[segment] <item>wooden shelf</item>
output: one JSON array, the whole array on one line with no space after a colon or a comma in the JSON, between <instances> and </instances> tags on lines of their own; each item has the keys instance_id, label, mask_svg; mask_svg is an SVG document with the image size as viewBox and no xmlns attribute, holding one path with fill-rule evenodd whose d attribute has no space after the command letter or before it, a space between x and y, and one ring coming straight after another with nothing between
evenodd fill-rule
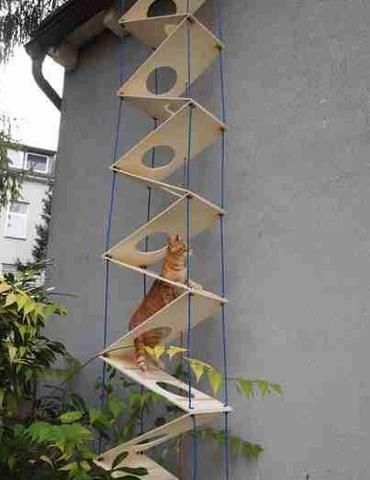
<instances>
[{"instance_id":1,"label":"wooden shelf","mask_svg":"<svg viewBox=\"0 0 370 480\"><path fill-rule=\"evenodd\" d=\"M124 350L120 351L118 350L103 354L100 358L117 370L137 383L165 398L171 403L186 412L199 413L209 413L229 411L228 407L226 407L218 400L192 387L191 389L192 397L191 408L189 408L188 393L188 385L148 362L148 371L144 372L140 370L134 357L134 352ZM172 393L169 389L176 389L176 393ZM165 384L168 388L162 388Z\"/></svg>"},{"instance_id":2,"label":"wooden shelf","mask_svg":"<svg viewBox=\"0 0 370 480\"><path fill-rule=\"evenodd\" d=\"M179 337L181 333L187 330L187 313L189 292L185 292L144 322L110 345L103 353L121 346L126 349L130 347L134 348L134 340L138 337L154 329L161 329L163 332L163 337L160 343L167 343ZM194 291L191 301L192 321L192 328L204 320L211 317L216 314L220 306L223 302L217 297L210 296Z\"/></svg>"},{"instance_id":3,"label":"wooden shelf","mask_svg":"<svg viewBox=\"0 0 370 480\"><path fill-rule=\"evenodd\" d=\"M178 480L177 478L154 461L147 456L142 454L133 453L131 452L117 467L121 467L138 468L143 467L147 469L148 473L145 477L146 480ZM111 470L114 458L121 453L120 447L117 447L118 454L112 451L107 452L93 462L105 470ZM118 473L111 476L114 478L120 478Z\"/></svg>"},{"instance_id":4,"label":"wooden shelf","mask_svg":"<svg viewBox=\"0 0 370 480\"><path fill-rule=\"evenodd\" d=\"M186 238L187 224L186 220L187 214L187 201L188 193L179 198L167 208L134 232L128 237L113 247L105 254L105 258L109 260L115 261L125 266L140 267L149 267L164 259L166 252L167 246L154 251L139 251L137 245L148 236L158 233L165 233L169 235L174 235L178 234ZM189 232L191 238L203 231L212 227L220 215L224 214L223 210L192 192L189 197L190 199L190 215L189 219L190 227Z\"/></svg>"},{"instance_id":5,"label":"wooden shelf","mask_svg":"<svg viewBox=\"0 0 370 480\"><path fill-rule=\"evenodd\" d=\"M200 154L205 148L213 143L225 127L223 123L194 101L189 101L175 112L157 128L151 132L112 165L114 170L123 173L127 173L151 179L160 181L167 177L179 168L184 166L184 159L193 158ZM173 159L166 165L153 168L145 165L143 162L146 153L153 148L163 146L171 148L173 152ZM190 152L188 152L190 139Z\"/></svg>"},{"instance_id":6,"label":"wooden shelf","mask_svg":"<svg viewBox=\"0 0 370 480\"><path fill-rule=\"evenodd\" d=\"M189 35L191 52L190 59L190 83L192 83L213 63L217 56L219 49L223 48L223 44L205 27L193 17L189 16L182 20L179 24L173 31L152 54L120 88L117 95L124 96L148 97L171 96L179 97L185 91L188 80L188 37ZM172 87L167 91L160 95L152 92L148 89L147 82L150 74L161 67L169 67L175 70L177 77Z\"/></svg>"},{"instance_id":7,"label":"wooden shelf","mask_svg":"<svg viewBox=\"0 0 370 480\"><path fill-rule=\"evenodd\" d=\"M117 456L124 452L128 452L129 456L125 459L124 464L126 461L136 461L135 457L131 460L130 456L140 453L152 448L193 429L193 424L192 415L186 414L160 427L154 429L116 447L107 451L95 460L95 463L103 468L107 469L111 468L112 463ZM218 416L217 414L196 414L196 426L199 427L212 422L216 420Z\"/></svg>"},{"instance_id":8,"label":"wooden shelf","mask_svg":"<svg viewBox=\"0 0 370 480\"><path fill-rule=\"evenodd\" d=\"M178 110L191 101L191 98L167 97L147 97L127 96L123 96L124 100L129 103L132 103L137 108L147 114L148 116L161 122L166 120L176 113Z\"/></svg>"},{"instance_id":9,"label":"wooden shelf","mask_svg":"<svg viewBox=\"0 0 370 480\"><path fill-rule=\"evenodd\" d=\"M154 19L159 17L148 17L148 12L155 0L137 0L131 8L123 15L119 21L119 23L124 24L128 21L132 21L144 19L149 18ZM190 13L194 13L201 7L205 0L173 0L176 6L176 12L172 15L167 16L174 16L184 14L186 14L188 9Z\"/></svg>"},{"instance_id":10,"label":"wooden shelf","mask_svg":"<svg viewBox=\"0 0 370 480\"><path fill-rule=\"evenodd\" d=\"M158 47L173 31L180 22L184 20L187 14L182 14L178 15L170 15L146 18L122 22L126 30L140 41L154 48Z\"/></svg>"}]
</instances>

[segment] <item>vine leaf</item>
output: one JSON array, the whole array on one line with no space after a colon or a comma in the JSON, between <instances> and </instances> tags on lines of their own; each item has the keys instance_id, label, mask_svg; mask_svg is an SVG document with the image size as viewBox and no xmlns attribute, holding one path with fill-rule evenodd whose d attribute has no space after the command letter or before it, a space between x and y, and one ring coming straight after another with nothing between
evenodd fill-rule
<instances>
[{"instance_id":1,"label":"vine leaf","mask_svg":"<svg viewBox=\"0 0 370 480\"><path fill-rule=\"evenodd\" d=\"M122 463L128 455L128 452L125 451L120 454L116 456L112 464L112 470L116 469L116 467Z\"/></svg>"},{"instance_id":2,"label":"vine leaf","mask_svg":"<svg viewBox=\"0 0 370 480\"><path fill-rule=\"evenodd\" d=\"M263 398L268 394L274 393L278 395L283 395L283 389L281 385L276 383L272 383L264 379L256 379L236 378L231 379L234 381L239 391L244 394L247 398L251 398L255 393L257 388L262 398Z\"/></svg>"},{"instance_id":3,"label":"vine leaf","mask_svg":"<svg viewBox=\"0 0 370 480\"><path fill-rule=\"evenodd\" d=\"M63 414L59 417L60 421L65 424L69 424L80 420L82 418L83 414L79 411L70 411Z\"/></svg>"}]
</instances>

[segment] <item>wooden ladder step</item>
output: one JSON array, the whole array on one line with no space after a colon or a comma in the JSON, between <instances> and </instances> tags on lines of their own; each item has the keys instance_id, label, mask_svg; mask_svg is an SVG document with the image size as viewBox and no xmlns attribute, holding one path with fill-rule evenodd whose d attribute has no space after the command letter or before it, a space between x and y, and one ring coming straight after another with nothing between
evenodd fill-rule
<instances>
[{"instance_id":1,"label":"wooden ladder step","mask_svg":"<svg viewBox=\"0 0 370 480\"><path fill-rule=\"evenodd\" d=\"M147 237L157 233L164 233L170 235L181 235L186 239L187 225L187 198L190 197L190 213L189 217L190 229L190 238L194 237L203 231L213 226L220 216L224 214L224 210L218 207L205 199L194 193L187 193L176 200L168 207L138 229L125 239L107 251L104 256L108 260L112 260L126 267L149 267L164 259L167 249L167 245L157 250L145 252L138 249L138 244Z\"/></svg>"},{"instance_id":2,"label":"wooden ladder step","mask_svg":"<svg viewBox=\"0 0 370 480\"><path fill-rule=\"evenodd\" d=\"M149 89L148 84L151 75L158 69L163 67L172 69L176 75L173 85L170 85L167 91L162 93L168 96L181 96L186 89L188 81L188 70L187 66L188 54L188 30L190 33L191 44L190 73L190 83L193 83L199 76L203 74L216 59L220 48L224 48L222 42L215 37L208 29L192 16L186 16L173 31L152 54L118 90L118 95L123 96L157 96L156 92Z\"/></svg>"},{"instance_id":3,"label":"wooden ladder step","mask_svg":"<svg viewBox=\"0 0 370 480\"><path fill-rule=\"evenodd\" d=\"M191 159L197 156L207 147L215 141L225 127L224 124L197 103L193 101L189 101L172 114L168 119L153 130L114 163L113 168L116 172L127 173L147 178L149 182L153 180L161 181L169 176L178 169L184 167L184 159ZM144 164L145 155L156 147L167 147L171 150L172 157L169 162L165 165L157 167L151 167ZM189 147L189 137L191 140L190 151L188 151Z\"/></svg>"}]
</instances>

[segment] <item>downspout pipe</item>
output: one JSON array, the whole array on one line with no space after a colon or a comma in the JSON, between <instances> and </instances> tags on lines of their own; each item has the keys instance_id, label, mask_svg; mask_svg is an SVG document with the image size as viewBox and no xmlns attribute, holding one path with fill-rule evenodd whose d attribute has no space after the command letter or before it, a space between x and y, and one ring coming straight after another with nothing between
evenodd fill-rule
<instances>
[{"instance_id":1,"label":"downspout pipe","mask_svg":"<svg viewBox=\"0 0 370 480\"><path fill-rule=\"evenodd\" d=\"M46 79L43 74L42 67L47 53L41 53L36 57L32 57L32 73L34 78L36 82L39 87L45 94L58 110L61 111L62 107L62 99L59 95Z\"/></svg>"}]
</instances>

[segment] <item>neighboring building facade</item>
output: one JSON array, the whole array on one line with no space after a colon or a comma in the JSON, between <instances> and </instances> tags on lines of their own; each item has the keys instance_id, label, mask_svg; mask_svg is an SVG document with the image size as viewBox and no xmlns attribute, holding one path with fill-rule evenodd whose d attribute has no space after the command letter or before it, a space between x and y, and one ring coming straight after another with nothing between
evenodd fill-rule
<instances>
[{"instance_id":1,"label":"neighboring building facade","mask_svg":"<svg viewBox=\"0 0 370 480\"><path fill-rule=\"evenodd\" d=\"M258 462L234 462L231 478L257 480L362 480L370 478L370 378L369 374L370 316L370 125L370 2L361 0L242 0L222 2L226 48L224 65L227 94L228 154L226 173L226 201L227 309L230 376L263 377L283 384L285 397L244 400L231 389L231 403L235 409L230 419L232 433L263 444L266 450ZM69 351L83 361L102 349L103 336L104 276L104 231L109 200L111 155L116 119L120 57L119 42L112 33L100 27L85 45L70 42L83 37L69 31L73 21L56 18L49 21L47 32L39 32L33 43L50 50L55 57L68 49L62 40L69 34L68 54L63 60L74 60L74 70L66 72L51 231L50 255L56 260L49 280L59 290L76 295L66 299L69 316L54 322L50 333L65 342ZM134 273L112 265L109 324L109 342L126 332L129 315L142 296L142 278ZM112 243L116 243L146 221L147 189L119 176L112 226ZM217 230L194 240L193 278L215 292L219 275L219 239ZM205 152L192 166L192 187L212 200L219 198L218 146ZM197 328L193 356L219 365L220 342L209 320ZM194 87L191 95L212 112L219 112L219 78L216 64ZM141 114L126 106L118 151L123 152L153 126ZM126 78L151 52L132 37L126 37L122 59ZM221 457L202 449L199 478L222 479ZM75 386L94 396L94 382L103 365L98 360L81 373ZM209 0L199 13L199 18L214 30L214 2ZM152 213L157 212L165 201L156 190ZM106 8L109 2L89 2Z\"/></svg>"},{"instance_id":2,"label":"neighboring building facade","mask_svg":"<svg viewBox=\"0 0 370 480\"><path fill-rule=\"evenodd\" d=\"M21 145L19 150L8 150L8 157L14 170L25 173L22 189L22 194L18 201L9 203L0 213L0 273L9 273L15 271L17 260L27 262L32 260L32 250L36 233L36 226L41 223L42 203L49 188L53 184L54 174L55 151Z\"/></svg>"}]
</instances>

